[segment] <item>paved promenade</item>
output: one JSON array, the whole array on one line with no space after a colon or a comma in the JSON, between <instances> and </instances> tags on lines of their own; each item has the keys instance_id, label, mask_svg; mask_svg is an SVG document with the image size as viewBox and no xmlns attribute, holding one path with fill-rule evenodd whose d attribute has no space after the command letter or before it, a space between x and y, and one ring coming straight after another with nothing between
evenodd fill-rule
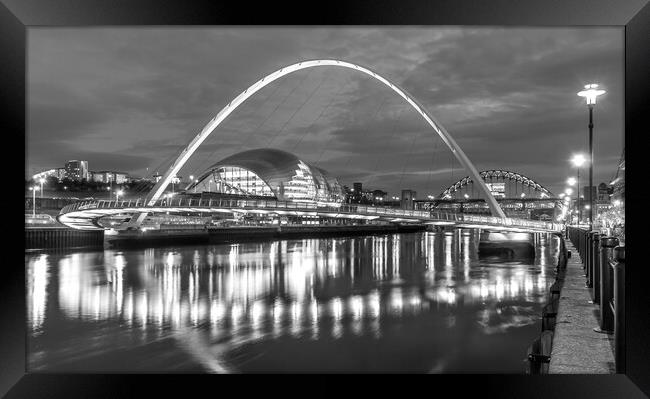
<instances>
[{"instance_id":1,"label":"paved promenade","mask_svg":"<svg viewBox=\"0 0 650 399\"><path fill-rule=\"evenodd\" d=\"M551 357L549 368L549 374L615 374L615 367L613 349L613 335L597 333L592 329L598 325L600 311L598 305L590 303L592 297L589 289L585 287L586 279L577 249L567 239L566 246L573 256L568 260L565 278L560 297L555 332L553 339Z\"/></svg>"}]
</instances>

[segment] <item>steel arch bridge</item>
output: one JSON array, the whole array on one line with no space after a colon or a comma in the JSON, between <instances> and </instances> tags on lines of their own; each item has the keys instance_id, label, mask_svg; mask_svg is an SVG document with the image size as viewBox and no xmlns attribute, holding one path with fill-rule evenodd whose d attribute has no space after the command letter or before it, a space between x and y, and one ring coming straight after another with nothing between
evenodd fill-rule
<instances>
[{"instance_id":1,"label":"steel arch bridge","mask_svg":"<svg viewBox=\"0 0 650 399\"><path fill-rule=\"evenodd\" d=\"M519 173L505 170L488 170L479 172L479 174L483 181L495 179L498 180L507 180L521 183L523 186L528 187L549 197L553 197L553 193L540 184L529 178ZM471 176L466 176L450 186L439 195L440 199L450 198L451 194L474 182Z\"/></svg>"},{"instance_id":2,"label":"steel arch bridge","mask_svg":"<svg viewBox=\"0 0 650 399\"><path fill-rule=\"evenodd\" d=\"M331 59L320 59L300 62L280 69L266 76L249 87L241 93L217 113L215 117L209 121L201 131L180 154L147 196L146 200L147 206L153 206L162 195L172 179L179 171L208 136L240 105L257 92L272 82L288 74L307 68L327 66L348 68L366 74L384 84L405 100L431 127L441 138L463 166L478 183L479 189L483 194L493 216L506 219L505 214L483 180L479 178L478 171L456 142L442 125L412 96L399 86L369 69L362 66L344 61ZM140 214L129 223L135 226L139 226L145 218L147 214Z\"/></svg>"}]
</instances>

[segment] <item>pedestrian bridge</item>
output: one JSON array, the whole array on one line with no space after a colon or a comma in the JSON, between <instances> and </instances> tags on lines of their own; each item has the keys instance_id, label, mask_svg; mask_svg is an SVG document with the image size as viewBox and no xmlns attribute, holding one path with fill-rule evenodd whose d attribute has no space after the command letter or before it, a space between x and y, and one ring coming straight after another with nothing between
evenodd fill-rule
<instances>
[{"instance_id":1,"label":"pedestrian bridge","mask_svg":"<svg viewBox=\"0 0 650 399\"><path fill-rule=\"evenodd\" d=\"M437 225L453 225L470 228L491 228L512 231L562 231L562 225L554 223L521 219L451 213L435 212L349 204L331 204L308 202L294 202L270 200L261 200L186 198L179 197L159 199L152 203L145 200L94 200L82 201L63 207L57 217L59 222L72 228L87 230L99 230L108 229L99 223L101 218L122 215L126 218L145 213L165 214L170 213L193 213L200 214L221 213L268 214L355 219L361 221L381 221L395 223L411 223Z\"/></svg>"}]
</instances>

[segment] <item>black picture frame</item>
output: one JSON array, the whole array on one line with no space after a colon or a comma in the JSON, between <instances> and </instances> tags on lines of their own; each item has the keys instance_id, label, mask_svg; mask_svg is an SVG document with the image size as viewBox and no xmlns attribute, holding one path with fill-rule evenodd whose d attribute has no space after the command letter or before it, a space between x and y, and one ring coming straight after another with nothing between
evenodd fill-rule
<instances>
[{"instance_id":1,"label":"black picture frame","mask_svg":"<svg viewBox=\"0 0 650 399\"><path fill-rule=\"evenodd\" d=\"M649 110L648 92L650 76L650 6L646 0L613 1L609 0L517 0L375 1L302 3L270 2L261 3L198 1L190 3L181 1L17 0L0 0L0 100L5 115L0 119L7 156L25 143L26 33L31 26L157 25L494 25L517 26L625 26L625 142L627 149L627 180L636 182L636 165L641 157L647 124L642 123ZM163 375L37 374L25 373L25 276L17 247L11 242L20 238L12 231L25 225L16 209L22 200L7 186L4 208L5 253L16 253L4 259L0 279L0 393L8 398L43 397L148 397L180 389L181 395L196 394L199 389L225 392L223 383L248 395L253 388L264 394L282 393L287 384L297 387L295 377L275 376L260 384L245 383L236 375L215 380L206 376ZM626 300L628 304L626 367L626 375L558 375L536 376L494 375L454 375L430 376L405 383L383 378L371 383L366 378L346 377L345 393L348 397L358 391L364 395L393 386L416 395L415 385L428 395L435 395L451 389L455 396L477 395L514 398L603 397L635 398L650 395L650 300L646 267L641 259L639 239L644 232L633 232L627 235L632 261L626 272L630 282ZM319 381L303 381L314 388L294 388L302 397L315 390L320 394L342 394L342 384ZM641 214L642 184L628 186L626 210L632 215ZM643 219L629 217L628 230L641 230ZM9 174L18 161L5 162Z\"/></svg>"}]
</instances>

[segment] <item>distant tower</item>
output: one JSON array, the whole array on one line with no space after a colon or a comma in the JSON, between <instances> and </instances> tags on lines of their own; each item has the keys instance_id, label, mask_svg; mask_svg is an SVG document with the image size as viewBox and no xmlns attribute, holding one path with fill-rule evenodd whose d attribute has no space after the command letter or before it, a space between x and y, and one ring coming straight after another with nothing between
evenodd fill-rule
<instances>
[{"instance_id":1,"label":"distant tower","mask_svg":"<svg viewBox=\"0 0 650 399\"><path fill-rule=\"evenodd\" d=\"M73 180L80 181L84 180L88 181L89 177L88 162L79 160L69 160L65 165L65 169L67 177Z\"/></svg>"},{"instance_id":2,"label":"distant tower","mask_svg":"<svg viewBox=\"0 0 650 399\"><path fill-rule=\"evenodd\" d=\"M404 189L403 191L402 189L401 202L401 208L404 209L409 210L413 210L414 208L414 202L416 195L416 191L408 189Z\"/></svg>"},{"instance_id":3,"label":"distant tower","mask_svg":"<svg viewBox=\"0 0 650 399\"><path fill-rule=\"evenodd\" d=\"M357 182L353 183L353 190L354 190L352 198L353 198L353 202L358 203L361 201L362 195L362 183L360 182Z\"/></svg>"}]
</instances>

